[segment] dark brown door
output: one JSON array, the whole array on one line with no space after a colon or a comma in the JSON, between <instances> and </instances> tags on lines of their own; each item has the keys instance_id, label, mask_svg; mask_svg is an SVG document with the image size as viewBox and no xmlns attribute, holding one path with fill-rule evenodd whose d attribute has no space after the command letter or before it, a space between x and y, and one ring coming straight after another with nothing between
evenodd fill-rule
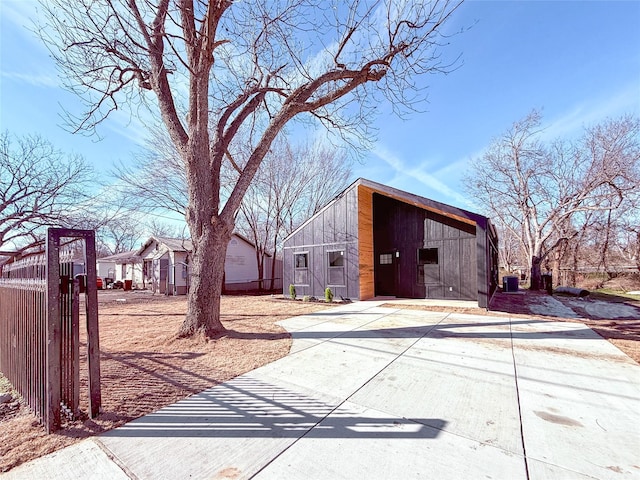
<instances>
[{"instance_id":1,"label":"dark brown door","mask_svg":"<svg viewBox=\"0 0 640 480\"><path fill-rule=\"evenodd\" d=\"M397 266L397 260L394 252L392 251L378 254L376 260L375 283L375 292L376 296L396 296Z\"/></svg>"}]
</instances>

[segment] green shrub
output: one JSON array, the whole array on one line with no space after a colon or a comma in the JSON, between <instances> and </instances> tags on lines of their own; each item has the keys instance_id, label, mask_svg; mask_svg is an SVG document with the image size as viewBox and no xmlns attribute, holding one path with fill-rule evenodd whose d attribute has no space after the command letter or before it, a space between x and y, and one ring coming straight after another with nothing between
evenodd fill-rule
<instances>
[{"instance_id":1,"label":"green shrub","mask_svg":"<svg viewBox=\"0 0 640 480\"><path fill-rule=\"evenodd\" d=\"M333 301L333 297L334 297L333 293L330 288L327 287L325 290L325 300L330 303L331 302Z\"/></svg>"},{"instance_id":2,"label":"green shrub","mask_svg":"<svg viewBox=\"0 0 640 480\"><path fill-rule=\"evenodd\" d=\"M290 284L289 289L290 296L294 301L296 298L296 290L294 285L292 284Z\"/></svg>"}]
</instances>

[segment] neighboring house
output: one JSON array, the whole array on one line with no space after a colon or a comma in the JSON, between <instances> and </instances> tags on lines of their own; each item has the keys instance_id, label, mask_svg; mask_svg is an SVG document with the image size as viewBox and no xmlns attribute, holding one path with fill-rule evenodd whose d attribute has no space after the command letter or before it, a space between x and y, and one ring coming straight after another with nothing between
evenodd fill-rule
<instances>
[{"instance_id":1,"label":"neighboring house","mask_svg":"<svg viewBox=\"0 0 640 480\"><path fill-rule=\"evenodd\" d=\"M188 292L188 253L193 249L191 240L160 237L150 237L137 252L143 263L143 283L145 288L151 289L155 293L161 293L171 295L182 295Z\"/></svg>"},{"instance_id":2,"label":"neighboring house","mask_svg":"<svg viewBox=\"0 0 640 480\"><path fill-rule=\"evenodd\" d=\"M236 233L234 233L227 247L225 263L225 280L224 291L228 292L260 290L260 283L258 279L258 260L256 254L256 248L254 244L244 237ZM282 260L275 259L270 255L266 253L263 264L263 288L267 289L270 285L272 261L276 262L275 276L276 280L274 288L278 289L282 289Z\"/></svg>"},{"instance_id":3,"label":"neighboring house","mask_svg":"<svg viewBox=\"0 0 640 480\"><path fill-rule=\"evenodd\" d=\"M114 280L115 278L116 261L112 258L114 255L98 258L96 262L97 270L97 276L103 279L103 280L108 279Z\"/></svg>"},{"instance_id":4,"label":"neighboring house","mask_svg":"<svg viewBox=\"0 0 640 480\"><path fill-rule=\"evenodd\" d=\"M325 287L331 288L335 296L364 300L379 296L411 298L460 299L477 301L480 307L487 307L498 281L498 241L496 231L487 217L364 179L359 179L284 240L284 293L288 295L288 285L295 285L297 295L324 296Z\"/></svg>"},{"instance_id":5,"label":"neighboring house","mask_svg":"<svg viewBox=\"0 0 640 480\"><path fill-rule=\"evenodd\" d=\"M112 281L120 281L124 283L131 280L131 287L138 289L144 289L145 287L142 269L142 260L136 251L128 251L101 258L97 260L97 275L105 280L105 287Z\"/></svg>"},{"instance_id":6,"label":"neighboring house","mask_svg":"<svg viewBox=\"0 0 640 480\"><path fill-rule=\"evenodd\" d=\"M136 254L142 258L143 282L146 288L158 293L165 293L171 295L182 295L187 293L189 286L189 257L192 250L192 240L175 239L162 237L150 237ZM234 233L228 245L225 264L225 279L224 292L236 291L258 290L260 286L258 279L258 266L255 246L241 235ZM271 270L271 257L264 262L265 279L269 279ZM276 274L281 273L282 269L276 263ZM276 288L282 288L281 276ZM267 282L264 287L269 287Z\"/></svg>"}]
</instances>

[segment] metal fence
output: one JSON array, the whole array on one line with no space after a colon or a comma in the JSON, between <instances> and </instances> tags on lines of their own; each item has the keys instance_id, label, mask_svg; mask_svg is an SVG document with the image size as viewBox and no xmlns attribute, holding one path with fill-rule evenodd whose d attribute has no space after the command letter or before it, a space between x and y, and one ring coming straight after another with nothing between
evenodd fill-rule
<instances>
[{"instance_id":1,"label":"metal fence","mask_svg":"<svg viewBox=\"0 0 640 480\"><path fill-rule=\"evenodd\" d=\"M94 231L49 228L45 252L32 255L2 266L0 273L0 370L20 393L50 433L61 426L62 414L73 419L79 412L80 386L80 334L80 279L74 276L74 260L80 259L87 283L84 290L86 310L89 414L93 418L98 415L101 402L95 251Z\"/></svg>"}]
</instances>

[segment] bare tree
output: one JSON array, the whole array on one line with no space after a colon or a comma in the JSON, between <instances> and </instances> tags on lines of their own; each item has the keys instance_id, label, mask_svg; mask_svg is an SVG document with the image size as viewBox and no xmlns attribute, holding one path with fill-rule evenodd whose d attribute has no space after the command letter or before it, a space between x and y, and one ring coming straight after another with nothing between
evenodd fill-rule
<instances>
[{"instance_id":1,"label":"bare tree","mask_svg":"<svg viewBox=\"0 0 640 480\"><path fill-rule=\"evenodd\" d=\"M520 238L514 234L512 230L498 223L496 227L500 241L499 248L499 263L505 268L508 273L512 273L515 266L521 267L523 265L522 258L522 244Z\"/></svg>"},{"instance_id":2,"label":"bare tree","mask_svg":"<svg viewBox=\"0 0 640 480\"><path fill-rule=\"evenodd\" d=\"M448 69L439 56L442 27L461 2L445 0L428 2L388 1L354 1L347 4L298 0L275 2L234 2L230 0L100 0L41 0L48 22L39 29L64 75L69 87L85 101L86 111L74 118L76 129L91 131L114 110L140 101L157 110L185 167L188 199L187 219L193 243L188 313L179 333L190 336L199 330L214 338L226 331L220 321L220 303L226 247L234 229L236 215L252 179L275 138L292 119L306 115L342 132L346 136L367 134L370 115L382 95L390 99L398 111L425 97L415 89L415 76ZM235 140L242 131L252 140L250 152L243 163L236 163L238 177L227 198L221 196L221 171L225 158L233 157L241 146Z\"/></svg>"},{"instance_id":3,"label":"bare tree","mask_svg":"<svg viewBox=\"0 0 640 480\"><path fill-rule=\"evenodd\" d=\"M112 187L116 195L127 199L130 208L143 212L155 212L176 213L182 217L187 213L189 204L185 164L176 148L162 126L155 126L149 128L149 136L144 149L133 158L126 162L120 162L113 173L118 182Z\"/></svg>"},{"instance_id":4,"label":"bare tree","mask_svg":"<svg viewBox=\"0 0 640 480\"><path fill-rule=\"evenodd\" d=\"M275 141L262 163L252 184L247 191L240 209L238 227L243 234L252 240L256 247L259 281L263 279L263 264L265 255L270 252L275 258L280 248L282 240L300 224L314 214L347 186L351 174L350 163L344 153L333 147L326 146L319 143L312 145L307 144L296 146L282 138ZM275 270L275 262L272 262L270 290L274 288Z\"/></svg>"},{"instance_id":5,"label":"bare tree","mask_svg":"<svg viewBox=\"0 0 640 480\"><path fill-rule=\"evenodd\" d=\"M39 136L12 137L7 131L0 135L0 248L5 248L10 244L12 249L27 247L40 239L46 226L70 226L77 221L74 218L87 198L85 194L87 183L92 176L92 170L80 156L63 154L48 141Z\"/></svg>"},{"instance_id":6,"label":"bare tree","mask_svg":"<svg viewBox=\"0 0 640 480\"><path fill-rule=\"evenodd\" d=\"M120 214L110 220L97 230L97 240L101 247L111 255L130 251L134 249L142 237L144 232L144 226L140 219L130 214Z\"/></svg>"},{"instance_id":7,"label":"bare tree","mask_svg":"<svg viewBox=\"0 0 640 480\"><path fill-rule=\"evenodd\" d=\"M606 122L588 130L581 141L572 143L558 140L547 144L541 141L541 115L534 111L493 142L483 157L475 161L466 180L469 193L476 197L491 216L498 219L516 235L521 235L523 245L531 265L531 289L540 288L541 264L548 256L573 238L578 232L572 225L573 217L580 212L599 211L607 212L619 208L625 197L638 190L640 151L638 140L640 120L629 116Z\"/></svg>"},{"instance_id":8,"label":"bare tree","mask_svg":"<svg viewBox=\"0 0 640 480\"><path fill-rule=\"evenodd\" d=\"M178 239L188 239L188 233L186 230L186 225L182 226L174 223L172 224L165 221L162 221L152 216L151 220L146 223L145 226L148 231L152 236L173 238Z\"/></svg>"},{"instance_id":9,"label":"bare tree","mask_svg":"<svg viewBox=\"0 0 640 480\"><path fill-rule=\"evenodd\" d=\"M626 214L622 216L620 221L616 247L623 259L630 264L634 264L640 273L640 190L635 197L629 200L626 206Z\"/></svg>"}]
</instances>

